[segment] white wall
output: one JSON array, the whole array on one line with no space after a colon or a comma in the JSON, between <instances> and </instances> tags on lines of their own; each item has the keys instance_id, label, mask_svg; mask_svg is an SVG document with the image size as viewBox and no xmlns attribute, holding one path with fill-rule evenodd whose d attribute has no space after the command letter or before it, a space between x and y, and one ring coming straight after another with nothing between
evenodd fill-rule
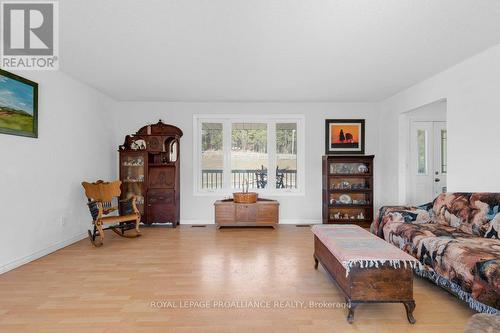
<instances>
[{"instance_id":1,"label":"white wall","mask_svg":"<svg viewBox=\"0 0 500 333\"><path fill-rule=\"evenodd\" d=\"M448 161L448 191L479 191L500 192L500 183L498 176L498 166L500 162L498 151L500 136L498 125L500 118L500 44L499 44L439 74L403 91L381 103L383 131L380 138L383 148L379 160L383 161L384 174L381 182L387 195L385 204L402 203L404 197L398 185L401 181L406 167L401 151L407 148L399 144L406 134L399 130L398 116L402 113L438 100L447 99Z\"/></svg>"},{"instance_id":2,"label":"white wall","mask_svg":"<svg viewBox=\"0 0 500 333\"><path fill-rule=\"evenodd\" d=\"M161 118L164 122L172 124L182 129L184 133L181 143L181 223L213 223L213 204L217 197L212 195L204 196L193 196L193 115L221 113L229 114L305 114L306 140L306 185L304 196L284 196L274 197L280 201L281 223L310 223L319 222L321 218L321 157L324 153L324 121L328 118L361 118L366 119L366 154L378 154L378 135L379 115L376 104L364 103L189 103L120 102L113 113L113 145L116 149L123 142L125 135L133 133L143 126L149 123L155 123ZM375 200L379 200L379 190L375 195ZM375 167L377 178L378 174L380 169ZM118 161L118 152L113 155ZM115 171L118 171L117 161ZM378 162L377 155L374 163Z\"/></svg>"},{"instance_id":3,"label":"white wall","mask_svg":"<svg viewBox=\"0 0 500 333\"><path fill-rule=\"evenodd\" d=\"M84 237L91 220L86 204L86 199L80 184L82 180L109 179L116 167L116 161L113 153L114 147L110 143L107 113L115 101L60 72L19 72L18 74L39 83L38 131L39 139L0 134L0 208L2 215L0 222L0 273L37 258ZM61 223L61 218L65 219L65 224Z\"/></svg>"}]
</instances>

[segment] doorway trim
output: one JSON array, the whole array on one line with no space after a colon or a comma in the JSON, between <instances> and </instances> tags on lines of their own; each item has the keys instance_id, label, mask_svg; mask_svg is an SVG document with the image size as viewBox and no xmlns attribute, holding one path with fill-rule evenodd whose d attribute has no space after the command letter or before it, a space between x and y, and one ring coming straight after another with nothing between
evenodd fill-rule
<instances>
[{"instance_id":1,"label":"doorway trim","mask_svg":"<svg viewBox=\"0 0 500 333\"><path fill-rule=\"evenodd\" d=\"M418 110L426 108L434 104L443 103L447 104L447 98L441 98L439 99L422 105L400 113L398 119L398 127L399 131L398 138L398 153L399 157L398 162L398 171L399 175L398 190L398 200L400 204L407 204L410 197L409 193L411 180L410 177L410 154L411 122L416 121L447 121L447 106L444 119L441 117L432 117L420 115L418 114Z\"/></svg>"}]
</instances>

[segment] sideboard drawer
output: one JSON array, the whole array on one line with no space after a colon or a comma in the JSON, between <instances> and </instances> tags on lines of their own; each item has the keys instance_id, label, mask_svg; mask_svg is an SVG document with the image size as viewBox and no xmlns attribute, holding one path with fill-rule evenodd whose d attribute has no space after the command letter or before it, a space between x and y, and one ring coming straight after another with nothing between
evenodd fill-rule
<instances>
[{"instance_id":1,"label":"sideboard drawer","mask_svg":"<svg viewBox=\"0 0 500 333\"><path fill-rule=\"evenodd\" d=\"M239 222L256 222L257 216L257 205L253 204L235 204L236 208L236 221Z\"/></svg>"},{"instance_id":2,"label":"sideboard drawer","mask_svg":"<svg viewBox=\"0 0 500 333\"><path fill-rule=\"evenodd\" d=\"M216 204L215 207L215 222L218 224L229 224L234 223L235 215L235 205L233 204Z\"/></svg>"},{"instance_id":3,"label":"sideboard drawer","mask_svg":"<svg viewBox=\"0 0 500 333\"><path fill-rule=\"evenodd\" d=\"M257 207L257 217L256 221L259 223L278 223L278 210L275 204L269 204L265 203L267 204L258 204Z\"/></svg>"},{"instance_id":4,"label":"sideboard drawer","mask_svg":"<svg viewBox=\"0 0 500 333\"><path fill-rule=\"evenodd\" d=\"M148 202L152 204L159 204L157 203L173 205L175 204L175 192L171 190L149 190L148 193Z\"/></svg>"}]
</instances>

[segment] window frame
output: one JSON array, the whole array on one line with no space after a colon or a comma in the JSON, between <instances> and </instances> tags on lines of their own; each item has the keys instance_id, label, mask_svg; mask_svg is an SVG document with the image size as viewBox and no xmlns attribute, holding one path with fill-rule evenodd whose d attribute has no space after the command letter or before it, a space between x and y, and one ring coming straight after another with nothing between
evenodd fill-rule
<instances>
[{"instance_id":1,"label":"window frame","mask_svg":"<svg viewBox=\"0 0 500 333\"><path fill-rule=\"evenodd\" d=\"M267 196L301 196L305 195L305 118L304 114L278 114L264 115L254 114L250 115L244 114L195 114L193 117L193 194L196 196L217 196L232 197L232 193L239 190L231 188L231 129L233 123L249 123L251 122L267 124L267 136L268 170L275 170L277 165L276 142L276 123L297 123L297 173L296 177L297 189L276 189L275 186L268 186L264 189L253 189L251 190ZM222 123L223 127L223 188L217 189L202 189L201 158L202 123ZM276 175L271 171L268 176L268 184L276 184Z\"/></svg>"}]
</instances>

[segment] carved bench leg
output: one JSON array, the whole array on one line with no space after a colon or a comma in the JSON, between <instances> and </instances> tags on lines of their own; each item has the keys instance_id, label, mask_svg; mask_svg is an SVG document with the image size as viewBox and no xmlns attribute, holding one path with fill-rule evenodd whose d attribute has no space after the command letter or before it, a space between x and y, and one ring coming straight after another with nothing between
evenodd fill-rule
<instances>
[{"instance_id":1,"label":"carved bench leg","mask_svg":"<svg viewBox=\"0 0 500 333\"><path fill-rule=\"evenodd\" d=\"M405 307L408 321L412 324L415 324L416 322L415 318L413 316L413 312L416 306L415 302L413 301L409 301L407 302L403 302L403 303Z\"/></svg>"},{"instance_id":2,"label":"carved bench leg","mask_svg":"<svg viewBox=\"0 0 500 333\"><path fill-rule=\"evenodd\" d=\"M319 262L317 258L315 257L317 256L313 256L314 258L315 264L314 265L314 269L318 269L318 266Z\"/></svg>"},{"instance_id":3,"label":"carved bench leg","mask_svg":"<svg viewBox=\"0 0 500 333\"><path fill-rule=\"evenodd\" d=\"M354 320L354 311L358 304L357 303L353 303L347 300L346 299L348 306L348 311L347 320L349 324L352 324Z\"/></svg>"}]
</instances>

